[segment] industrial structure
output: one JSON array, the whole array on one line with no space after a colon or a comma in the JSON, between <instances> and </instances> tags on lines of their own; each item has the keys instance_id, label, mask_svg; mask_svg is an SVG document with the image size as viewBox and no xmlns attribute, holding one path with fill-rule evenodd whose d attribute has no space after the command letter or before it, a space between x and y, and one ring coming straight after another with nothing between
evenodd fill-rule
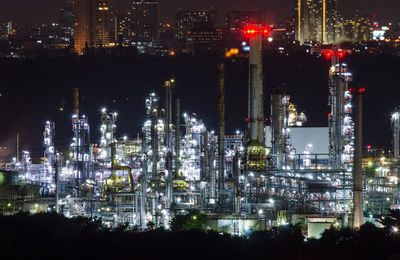
<instances>
[{"instance_id":1,"label":"industrial structure","mask_svg":"<svg viewBox=\"0 0 400 260\"><path fill-rule=\"evenodd\" d=\"M108 112L106 108L101 110L100 140L98 145L91 144L88 118L80 114L78 89L74 89L74 109L72 117L72 131L73 137L68 158L65 162L54 147L55 125L51 122L46 122L44 135L45 163L39 166L31 164L28 153L23 159L9 165L8 170L19 172L20 182L24 184L32 183L41 188L38 196L53 198L40 201L46 208L68 216L99 216L108 226L115 227L126 223L144 230L153 226L168 228L173 217L196 208L210 217L210 227L235 234L245 234L253 230L260 230L270 227L300 222L310 225L338 223L337 225L358 227L365 221L372 220L390 208L399 208L398 177L399 147L399 115L397 111L392 116L394 143L394 158L384 158L362 157L362 95L364 89L351 88L352 76L347 65L342 62L344 54L339 50L334 49L326 55L333 61L329 72L329 103L328 128L308 128L302 126L307 118L304 113L298 113L284 87L274 89L270 98L271 118L270 125L266 125L264 109L262 51L264 38L268 35L269 29L261 25L252 25L245 29L244 34L250 42L248 100L248 128L233 135L225 135L225 64L218 64L216 85L218 96L217 101L218 125L217 132L211 131L195 113L181 113L180 100L174 97L174 90L178 83L172 78L164 82L165 100L161 99L156 93L150 93L145 101L146 115L140 135L137 139L117 138L117 114ZM315 143L305 143L308 134L315 138ZM10 199L3 188L3 202ZM39 207L31 206L29 210L39 212ZM7 204L1 203L3 211Z\"/></svg>"}]
</instances>

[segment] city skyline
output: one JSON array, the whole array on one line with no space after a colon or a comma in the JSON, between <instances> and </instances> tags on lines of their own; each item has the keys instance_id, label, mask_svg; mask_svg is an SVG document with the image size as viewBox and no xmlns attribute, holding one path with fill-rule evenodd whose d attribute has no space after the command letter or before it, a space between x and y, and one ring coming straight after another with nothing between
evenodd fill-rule
<instances>
[{"instance_id":1,"label":"city skyline","mask_svg":"<svg viewBox=\"0 0 400 260\"><path fill-rule=\"evenodd\" d=\"M224 12L237 9L246 10L264 10L271 22L279 22L293 15L296 1L292 0L274 0L264 1L256 0L244 1L211 0L190 2L179 0L168 1L166 0L160 0L160 16L162 20L169 22L174 22L175 18L175 14L178 8L189 9L206 9L213 5L218 10ZM27 0L16 0L3 5L0 11L0 21L12 20L18 22L30 21L37 22L45 22L58 21L59 17L59 9L66 6L66 0L45 0L38 2L34 2ZM356 0L339 1L339 10L342 15L347 16L353 13L357 10L363 15L370 15L375 14L378 21L382 23L386 23L390 21L396 22L400 21L397 11L400 7L400 2L396 0L383 0L378 2L370 0L366 1ZM131 0L112 0L116 10L125 11L130 6ZM20 6L26 6L21 10Z\"/></svg>"}]
</instances>

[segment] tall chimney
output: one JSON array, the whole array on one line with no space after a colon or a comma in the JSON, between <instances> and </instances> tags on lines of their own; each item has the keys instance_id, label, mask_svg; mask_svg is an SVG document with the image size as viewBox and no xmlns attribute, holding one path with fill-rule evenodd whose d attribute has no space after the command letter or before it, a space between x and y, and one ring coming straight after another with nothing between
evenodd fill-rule
<instances>
[{"instance_id":1,"label":"tall chimney","mask_svg":"<svg viewBox=\"0 0 400 260\"><path fill-rule=\"evenodd\" d=\"M225 125L225 64L218 64L218 108L218 168L218 187L219 191L223 191L225 187L224 183L225 179L224 170L224 158L225 154L224 147Z\"/></svg>"},{"instance_id":2,"label":"tall chimney","mask_svg":"<svg viewBox=\"0 0 400 260\"><path fill-rule=\"evenodd\" d=\"M73 110L75 116L79 117L79 90L78 88L74 88L73 95L73 100L74 112Z\"/></svg>"},{"instance_id":3,"label":"tall chimney","mask_svg":"<svg viewBox=\"0 0 400 260\"><path fill-rule=\"evenodd\" d=\"M353 96L354 126L354 156L353 177L354 181L353 194L353 208L354 216L353 225L356 229L361 226L363 221L363 208L362 189L363 191L362 182L362 94L366 89L354 89L352 92Z\"/></svg>"},{"instance_id":4,"label":"tall chimney","mask_svg":"<svg viewBox=\"0 0 400 260\"><path fill-rule=\"evenodd\" d=\"M176 106L175 113L175 121L176 119L175 126L175 174L177 177L180 176L180 100L178 97L175 101L175 108Z\"/></svg>"},{"instance_id":5,"label":"tall chimney","mask_svg":"<svg viewBox=\"0 0 400 260\"><path fill-rule=\"evenodd\" d=\"M250 141L257 141L261 144L264 144L264 115L263 92L263 76L262 53L262 33L258 33L250 38L249 68L249 72L248 111L249 124L248 125L250 136ZM261 28L261 25L257 25L257 27Z\"/></svg>"}]
</instances>

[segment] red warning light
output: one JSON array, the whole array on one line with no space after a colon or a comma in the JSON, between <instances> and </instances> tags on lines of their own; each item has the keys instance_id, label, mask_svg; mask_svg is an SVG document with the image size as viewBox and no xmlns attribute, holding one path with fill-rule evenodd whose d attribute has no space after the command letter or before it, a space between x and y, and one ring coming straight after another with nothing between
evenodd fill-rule
<instances>
[{"instance_id":1,"label":"red warning light","mask_svg":"<svg viewBox=\"0 0 400 260\"><path fill-rule=\"evenodd\" d=\"M371 149L372 146L371 145L367 145L367 149Z\"/></svg>"},{"instance_id":2,"label":"red warning light","mask_svg":"<svg viewBox=\"0 0 400 260\"><path fill-rule=\"evenodd\" d=\"M330 113L328 113L328 117L331 117L333 115Z\"/></svg>"},{"instance_id":3,"label":"red warning light","mask_svg":"<svg viewBox=\"0 0 400 260\"><path fill-rule=\"evenodd\" d=\"M332 51L329 51L325 52L325 57L328 58L328 59L332 57L333 53Z\"/></svg>"},{"instance_id":4,"label":"red warning light","mask_svg":"<svg viewBox=\"0 0 400 260\"><path fill-rule=\"evenodd\" d=\"M324 53L326 58L329 59L333 57L331 56L338 56L339 58L343 58L345 56L345 52L343 51L335 51L329 50Z\"/></svg>"},{"instance_id":5,"label":"red warning light","mask_svg":"<svg viewBox=\"0 0 400 260\"><path fill-rule=\"evenodd\" d=\"M356 88L354 89L350 88L349 91L353 93L362 93L366 91L366 89L364 88Z\"/></svg>"},{"instance_id":6,"label":"red warning light","mask_svg":"<svg viewBox=\"0 0 400 260\"><path fill-rule=\"evenodd\" d=\"M258 28L257 28L254 26L249 26L244 29L244 34L248 36L254 36L257 32L258 34Z\"/></svg>"},{"instance_id":7,"label":"red warning light","mask_svg":"<svg viewBox=\"0 0 400 260\"><path fill-rule=\"evenodd\" d=\"M265 27L261 28L257 26L253 25L249 25L244 28L243 32L245 36L250 37L254 36L259 33L260 33L265 36L267 36L268 35L270 31L268 27Z\"/></svg>"}]
</instances>

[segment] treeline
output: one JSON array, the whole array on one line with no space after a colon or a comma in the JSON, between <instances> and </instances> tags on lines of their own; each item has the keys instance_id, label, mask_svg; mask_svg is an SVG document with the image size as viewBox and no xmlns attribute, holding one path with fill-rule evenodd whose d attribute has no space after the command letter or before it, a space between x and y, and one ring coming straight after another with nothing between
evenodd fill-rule
<instances>
[{"instance_id":1,"label":"treeline","mask_svg":"<svg viewBox=\"0 0 400 260\"><path fill-rule=\"evenodd\" d=\"M399 212L391 212L382 222L384 228L378 228L369 222L357 230L348 228L337 229L335 228L325 231L321 239L305 239L299 226L284 227L262 232L254 232L246 237L239 237L196 229L186 231L176 230L184 226L185 230L194 223L182 225L182 219L172 224L174 231L167 231L155 229L144 232L138 232L125 226L114 229L110 229L103 226L100 220L91 220L87 218L74 218L70 219L56 214L43 214L31 215L23 213L11 216L0 216L0 259L121 259L263 259L400 259L400 237L398 230L400 216ZM193 224L197 228L202 225Z\"/></svg>"}]
</instances>

